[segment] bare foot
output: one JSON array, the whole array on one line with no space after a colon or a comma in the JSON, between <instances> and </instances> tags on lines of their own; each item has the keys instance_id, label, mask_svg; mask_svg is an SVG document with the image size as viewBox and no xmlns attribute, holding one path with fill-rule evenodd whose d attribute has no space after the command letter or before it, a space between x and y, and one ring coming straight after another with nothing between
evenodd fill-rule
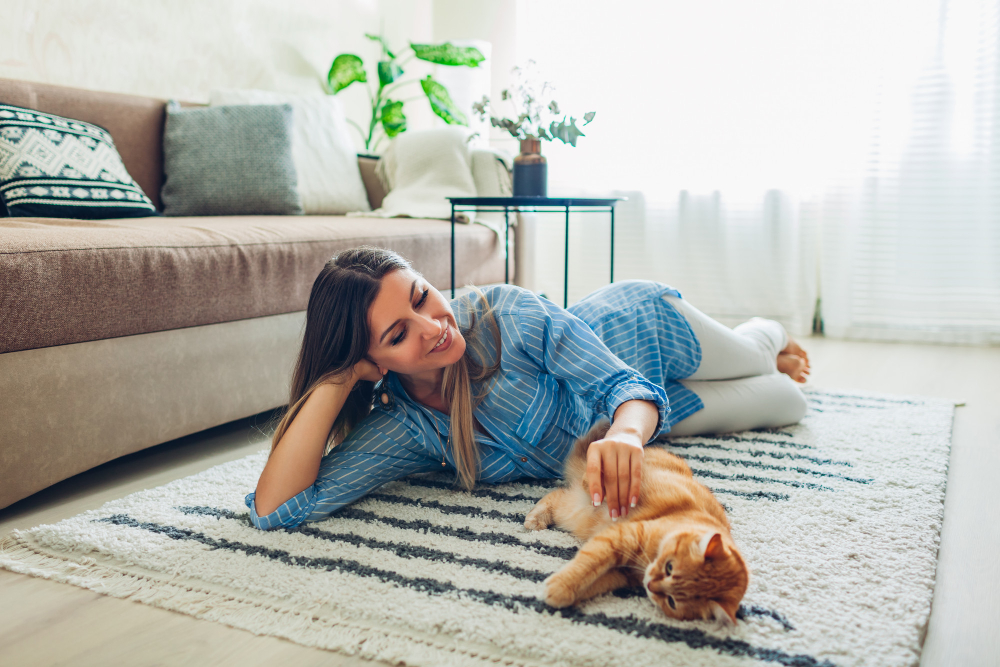
<instances>
[{"instance_id":1,"label":"bare foot","mask_svg":"<svg viewBox=\"0 0 1000 667\"><path fill-rule=\"evenodd\" d=\"M805 360L808 364L808 356L805 350L793 339L789 336L789 341L786 347L778 354L793 354L798 356Z\"/></svg>"},{"instance_id":2,"label":"bare foot","mask_svg":"<svg viewBox=\"0 0 1000 667\"><path fill-rule=\"evenodd\" d=\"M810 372L810 366L808 356L804 349L795 341L789 337L789 341L785 348L780 352L777 358L777 367L779 371L788 375L797 382L801 383L805 383Z\"/></svg>"},{"instance_id":3,"label":"bare foot","mask_svg":"<svg viewBox=\"0 0 1000 667\"><path fill-rule=\"evenodd\" d=\"M790 354L779 354L777 358L777 367L779 371L788 375L794 380L800 383L805 383L809 372L809 368L807 362L799 356Z\"/></svg>"}]
</instances>

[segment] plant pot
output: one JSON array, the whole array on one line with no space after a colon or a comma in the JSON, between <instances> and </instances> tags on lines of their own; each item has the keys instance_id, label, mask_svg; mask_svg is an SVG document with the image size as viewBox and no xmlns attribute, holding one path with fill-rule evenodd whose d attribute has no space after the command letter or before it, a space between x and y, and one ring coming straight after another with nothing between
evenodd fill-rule
<instances>
[{"instance_id":1,"label":"plant pot","mask_svg":"<svg viewBox=\"0 0 1000 667\"><path fill-rule=\"evenodd\" d=\"M547 162L545 157L541 155L541 140L533 138L529 138L520 141L520 154L515 157L514 162L513 187L513 197L547 197Z\"/></svg>"}]
</instances>

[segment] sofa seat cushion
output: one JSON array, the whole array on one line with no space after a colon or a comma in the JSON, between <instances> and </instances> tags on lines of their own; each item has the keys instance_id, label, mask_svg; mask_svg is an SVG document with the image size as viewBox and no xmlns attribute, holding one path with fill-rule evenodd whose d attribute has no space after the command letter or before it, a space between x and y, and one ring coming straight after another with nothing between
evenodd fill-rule
<instances>
[{"instance_id":1,"label":"sofa seat cushion","mask_svg":"<svg viewBox=\"0 0 1000 667\"><path fill-rule=\"evenodd\" d=\"M305 310L314 278L328 259L341 250L365 244L392 249L404 256L435 286L443 290L450 285L449 222L437 220L352 218L341 216L254 216L100 220L17 218L0 219L0 353L75 343ZM479 225L456 225L456 284L500 282L504 279L503 244L492 230Z\"/></svg>"}]
</instances>

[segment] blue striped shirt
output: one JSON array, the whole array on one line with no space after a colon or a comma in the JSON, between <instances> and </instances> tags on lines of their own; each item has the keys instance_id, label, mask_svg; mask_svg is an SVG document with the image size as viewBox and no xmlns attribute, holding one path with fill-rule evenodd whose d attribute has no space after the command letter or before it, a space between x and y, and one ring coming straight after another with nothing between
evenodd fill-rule
<instances>
[{"instance_id":1,"label":"blue striped shirt","mask_svg":"<svg viewBox=\"0 0 1000 667\"><path fill-rule=\"evenodd\" d=\"M700 366L701 348L686 319L662 297L681 294L669 286L649 281L617 282L594 292L566 310L525 289L505 284L484 289L487 302L492 305L501 336L501 366L485 399L474 409L474 416L487 434L475 433L480 452L480 481L498 484L522 478L555 478L561 475L564 458L574 441L602 419L610 419L621 404L634 398L656 403L660 420L651 440L669 431L672 425L704 407L700 399L676 380L692 375ZM257 516L252 492L245 499L254 525L263 529L297 526L304 521L320 520L383 484L419 472L455 470L454 460L447 446L450 416L411 400L395 373L387 373L384 383L392 399L386 407L379 402L338 447L323 457L316 482L266 516ZM473 294L451 302L459 328L468 328L474 315L480 321L485 305ZM488 326L479 337L481 361L496 359L495 342Z\"/></svg>"}]
</instances>

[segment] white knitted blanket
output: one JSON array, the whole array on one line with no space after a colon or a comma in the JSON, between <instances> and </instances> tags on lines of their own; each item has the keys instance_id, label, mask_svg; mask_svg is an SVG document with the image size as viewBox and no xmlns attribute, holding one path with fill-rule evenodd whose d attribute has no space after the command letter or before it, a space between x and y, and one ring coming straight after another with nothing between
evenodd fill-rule
<instances>
[{"instance_id":1,"label":"white knitted blanket","mask_svg":"<svg viewBox=\"0 0 1000 667\"><path fill-rule=\"evenodd\" d=\"M354 216L428 218L450 220L451 208L447 197L507 196L511 194L509 156L489 149L474 148L469 145L469 129L461 126L451 126L443 128L404 133L396 137L378 161L376 173L387 192L380 208L370 212L350 213ZM495 221L488 216L461 213L456 216L457 221L464 223L476 221L495 228Z\"/></svg>"},{"instance_id":2,"label":"white knitted blanket","mask_svg":"<svg viewBox=\"0 0 1000 667\"><path fill-rule=\"evenodd\" d=\"M0 566L315 647L391 662L430 667L469 665L607 666L720 665L873 666L916 665L930 609L954 407L942 400L809 389L810 412L800 424L786 428L710 437L682 437L668 444L727 507L735 539L752 570L751 581L735 629L668 619L637 589L605 595L565 611L548 608L540 598L543 579L572 557L578 545L572 536L558 531L527 532L522 524L525 515L553 482L527 481L460 492L443 476L417 477L389 484L325 521L268 533L250 527L242 496L253 488L266 459L266 450L158 488L136 493L65 521L14 533L0 541Z\"/></svg>"}]
</instances>

